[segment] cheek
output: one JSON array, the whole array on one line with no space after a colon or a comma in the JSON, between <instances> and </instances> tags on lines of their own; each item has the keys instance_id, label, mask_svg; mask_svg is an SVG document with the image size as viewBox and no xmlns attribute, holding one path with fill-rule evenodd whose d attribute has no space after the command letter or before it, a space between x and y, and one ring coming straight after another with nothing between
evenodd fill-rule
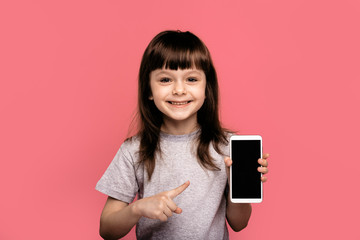
<instances>
[{"instance_id":1,"label":"cheek","mask_svg":"<svg viewBox=\"0 0 360 240\"><path fill-rule=\"evenodd\" d=\"M206 97L206 86L204 86L200 89L198 89L198 93L199 99L205 99Z\"/></svg>"},{"instance_id":2,"label":"cheek","mask_svg":"<svg viewBox=\"0 0 360 240\"><path fill-rule=\"evenodd\" d=\"M165 99L166 101L167 95L167 91L164 90L166 89L158 88L154 88L153 91L152 96L155 106L159 109L161 109L163 106Z\"/></svg>"},{"instance_id":3,"label":"cheek","mask_svg":"<svg viewBox=\"0 0 360 240\"><path fill-rule=\"evenodd\" d=\"M199 104L200 105L199 108L203 105L206 98L206 96L205 89L198 89L196 92L196 97Z\"/></svg>"},{"instance_id":4,"label":"cheek","mask_svg":"<svg viewBox=\"0 0 360 240\"><path fill-rule=\"evenodd\" d=\"M156 87L152 89L152 95L155 100L163 100L167 95L167 91L165 89L161 88L156 88Z\"/></svg>"}]
</instances>

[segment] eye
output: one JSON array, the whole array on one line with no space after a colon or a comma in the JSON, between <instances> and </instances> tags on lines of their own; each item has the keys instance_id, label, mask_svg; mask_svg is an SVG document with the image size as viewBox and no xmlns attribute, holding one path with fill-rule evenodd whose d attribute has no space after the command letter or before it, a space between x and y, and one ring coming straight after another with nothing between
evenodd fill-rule
<instances>
[{"instance_id":1,"label":"eye","mask_svg":"<svg viewBox=\"0 0 360 240\"><path fill-rule=\"evenodd\" d=\"M162 83L166 83L170 82L170 79L168 78L164 78L160 79L161 84Z\"/></svg>"},{"instance_id":2,"label":"eye","mask_svg":"<svg viewBox=\"0 0 360 240\"><path fill-rule=\"evenodd\" d=\"M190 82L195 82L199 81L195 78L189 77L191 78L186 79Z\"/></svg>"}]
</instances>

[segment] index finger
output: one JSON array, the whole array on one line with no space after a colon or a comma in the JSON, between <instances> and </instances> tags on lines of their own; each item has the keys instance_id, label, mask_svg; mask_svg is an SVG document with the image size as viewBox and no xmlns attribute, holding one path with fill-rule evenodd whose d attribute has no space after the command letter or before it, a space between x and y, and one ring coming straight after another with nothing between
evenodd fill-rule
<instances>
[{"instance_id":1,"label":"index finger","mask_svg":"<svg viewBox=\"0 0 360 240\"><path fill-rule=\"evenodd\" d=\"M190 181L188 181L186 182L180 186L172 190L168 191L168 196L172 199L179 195L180 194L190 185Z\"/></svg>"}]
</instances>

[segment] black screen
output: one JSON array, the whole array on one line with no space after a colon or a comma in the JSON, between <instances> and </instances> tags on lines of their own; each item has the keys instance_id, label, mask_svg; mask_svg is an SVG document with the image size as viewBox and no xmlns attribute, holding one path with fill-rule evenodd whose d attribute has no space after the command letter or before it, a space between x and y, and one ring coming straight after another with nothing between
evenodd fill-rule
<instances>
[{"instance_id":1,"label":"black screen","mask_svg":"<svg viewBox=\"0 0 360 240\"><path fill-rule=\"evenodd\" d=\"M232 198L261 198L261 174L256 170L260 166L258 160L261 156L261 144L260 140L232 140L232 162L233 160L232 169Z\"/></svg>"}]
</instances>

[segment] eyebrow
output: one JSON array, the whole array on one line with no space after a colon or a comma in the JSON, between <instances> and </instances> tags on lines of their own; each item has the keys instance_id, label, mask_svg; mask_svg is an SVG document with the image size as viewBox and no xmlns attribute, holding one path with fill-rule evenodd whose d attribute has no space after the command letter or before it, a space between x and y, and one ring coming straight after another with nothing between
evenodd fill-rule
<instances>
[{"instance_id":1,"label":"eyebrow","mask_svg":"<svg viewBox=\"0 0 360 240\"><path fill-rule=\"evenodd\" d=\"M201 72L200 71L192 70L190 71L185 73L185 75L196 74L201 75ZM167 72L167 71L162 70L155 75L156 76L163 74L167 74L172 75L172 74L171 72Z\"/></svg>"}]
</instances>

